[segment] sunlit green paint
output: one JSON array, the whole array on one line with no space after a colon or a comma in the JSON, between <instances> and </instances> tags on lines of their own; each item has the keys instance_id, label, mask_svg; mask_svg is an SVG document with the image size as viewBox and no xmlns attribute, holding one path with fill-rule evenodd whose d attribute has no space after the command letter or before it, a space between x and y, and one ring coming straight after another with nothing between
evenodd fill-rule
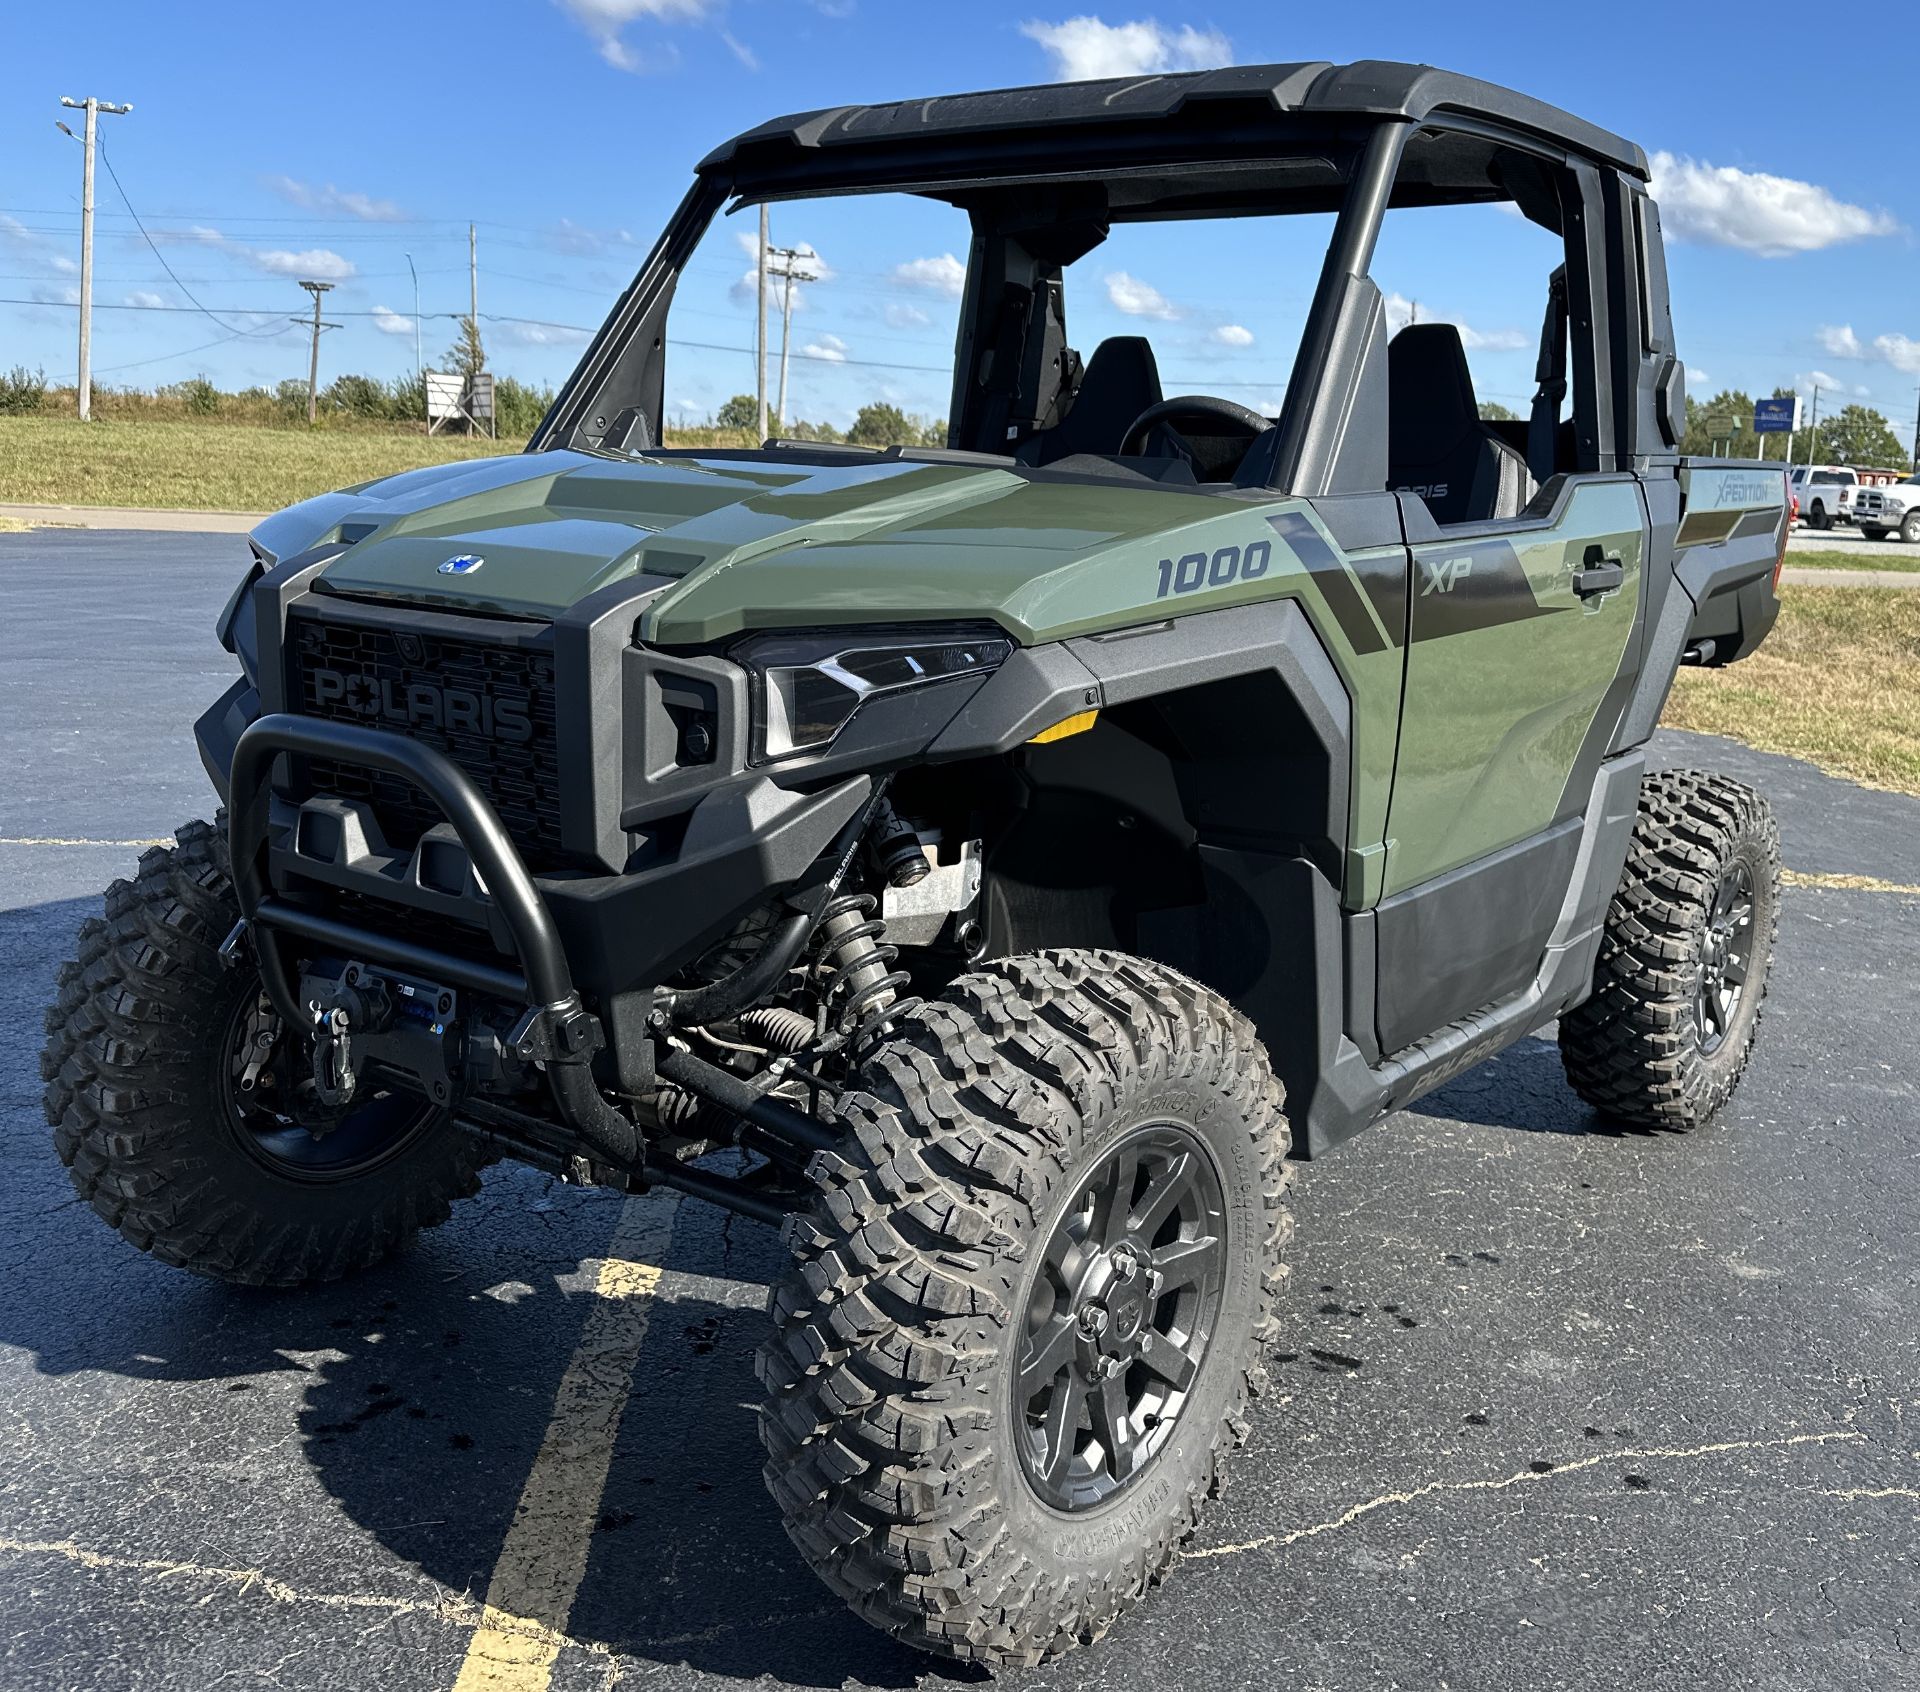
<instances>
[{"instance_id":1,"label":"sunlit green paint","mask_svg":"<svg viewBox=\"0 0 1920 1692\"><path fill-rule=\"evenodd\" d=\"M1625 479L1579 484L1556 524L1489 537L1439 539L1416 548L1405 702L1390 820L1385 892L1394 893L1538 833L1558 819L1575 760L1634 638L1644 562L1643 507L1637 483ZM1572 576L1595 547L1626 570L1623 587L1600 601L1579 599ZM1515 616L1448 633L1472 592L1490 589L1505 597ZM1475 556L1480 574L1441 588L1448 561ZM1502 580L1491 580L1494 559L1509 542Z\"/></svg>"},{"instance_id":2,"label":"sunlit green paint","mask_svg":"<svg viewBox=\"0 0 1920 1692\"><path fill-rule=\"evenodd\" d=\"M280 559L344 532L361 537L325 571L330 588L437 608L554 617L594 590L642 574L668 581L642 608L636 635L663 647L704 645L767 628L915 621L995 621L1025 645L1101 633L1266 599L1297 598L1350 695L1352 730L1349 902L1378 896L1400 708L1400 630L1387 630L1358 588L1350 598L1366 624L1356 650L1311 574L1268 520L1304 505L1145 485L1031 479L997 467L891 460L828 467L700 458L617 459L555 451L416 472L298 506L263 525L255 540ZM1259 577L1162 596L1165 560L1257 543L1270 550ZM443 576L438 565L462 552L485 558L473 574ZM1339 550L1308 512L1329 550Z\"/></svg>"}]
</instances>

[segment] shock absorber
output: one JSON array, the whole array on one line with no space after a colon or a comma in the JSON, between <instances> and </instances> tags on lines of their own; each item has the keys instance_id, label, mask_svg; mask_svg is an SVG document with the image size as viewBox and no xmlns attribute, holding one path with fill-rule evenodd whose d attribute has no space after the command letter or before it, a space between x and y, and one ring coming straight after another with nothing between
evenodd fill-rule
<instances>
[{"instance_id":1,"label":"shock absorber","mask_svg":"<svg viewBox=\"0 0 1920 1692\"><path fill-rule=\"evenodd\" d=\"M821 999L828 1009L829 1026L856 1059L871 1042L918 1001L901 998L900 991L911 979L906 972L892 968L898 951L881 940L885 924L874 915L878 903L870 893L843 894L829 903L816 929L817 958L816 969Z\"/></svg>"}]
</instances>

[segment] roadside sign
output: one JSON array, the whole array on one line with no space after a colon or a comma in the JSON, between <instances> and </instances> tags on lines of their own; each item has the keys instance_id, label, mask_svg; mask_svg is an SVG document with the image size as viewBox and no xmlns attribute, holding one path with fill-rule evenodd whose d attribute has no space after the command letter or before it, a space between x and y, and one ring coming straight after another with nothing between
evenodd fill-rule
<instances>
[{"instance_id":1,"label":"roadside sign","mask_svg":"<svg viewBox=\"0 0 1920 1692\"><path fill-rule=\"evenodd\" d=\"M1784 398L1759 399L1755 402L1752 426L1756 434L1777 433L1794 433L1801 425L1801 403L1797 395Z\"/></svg>"},{"instance_id":2,"label":"roadside sign","mask_svg":"<svg viewBox=\"0 0 1920 1692\"><path fill-rule=\"evenodd\" d=\"M1738 432L1738 420L1735 414L1729 410L1719 409L1708 413L1705 422L1708 438L1714 440L1731 440Z\"/></svg>"}]
</instances>

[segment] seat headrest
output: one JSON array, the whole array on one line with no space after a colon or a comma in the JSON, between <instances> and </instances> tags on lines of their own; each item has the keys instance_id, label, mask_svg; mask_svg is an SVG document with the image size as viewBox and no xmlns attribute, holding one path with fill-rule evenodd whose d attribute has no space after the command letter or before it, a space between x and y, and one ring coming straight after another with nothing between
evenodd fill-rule
<instances>
[{"instance_id":1,"label":"seat headrest","mask_svg":"<svg viewBox=\"0 0 1920 1692\"><path fill-rule=\"evenodd\" d=\"M1423 462L1443 457L1480 432L1479 416L1472 380L1459 330L1454 324L1436 322L1407 325L1393 338L1388 349L1390 407L1389 424L1389 458L1394 464Z\"/></svg>"}]
</instances>

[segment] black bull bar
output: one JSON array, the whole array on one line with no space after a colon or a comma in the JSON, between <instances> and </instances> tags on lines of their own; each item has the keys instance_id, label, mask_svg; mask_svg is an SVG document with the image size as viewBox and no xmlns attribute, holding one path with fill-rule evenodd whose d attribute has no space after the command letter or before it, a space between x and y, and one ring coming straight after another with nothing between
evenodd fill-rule
<instances>
[{"instance_id":1,"label":"black bull bar","mask_svg":"<svg viewBox=\"0 0 1920 1692\"><path fill-rule=\"evenodd\" d=\"M268 998L291 1030L311 1024L279 948L280 930L526 1006L529 1014L517 1032L522 1050L543 1060L560 1114L591 1145L619 1163L633 1166L643 1153L637 1126L603 1098L592 1076L591 1059L604 1041L600 1023L581 1003L558 929L516 848L490 804L466 772L439 751L385 730L277 713L263 716L245 729L235 745L229 776L229 844L236 897ZM282 753L354 763L408 781L432 799L455 829L507 930L520 970L484 964L320 913L274 892L266 872L272 772Z\"/></svg>"}]
</instances>

